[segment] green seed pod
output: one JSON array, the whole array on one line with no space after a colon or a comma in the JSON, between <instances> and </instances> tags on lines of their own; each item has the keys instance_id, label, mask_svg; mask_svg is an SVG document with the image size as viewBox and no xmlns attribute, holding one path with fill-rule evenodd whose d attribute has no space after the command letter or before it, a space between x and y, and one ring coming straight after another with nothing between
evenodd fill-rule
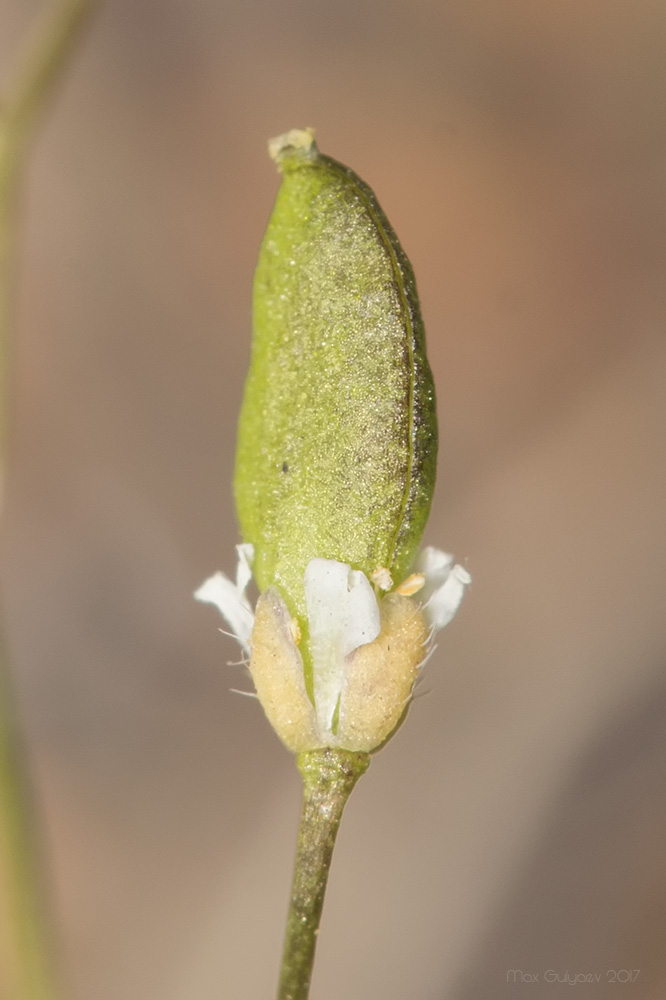
<instances>
[{"instance_id":1,"label":"green seed pod","mask_svg":"<svg viewBox=\"0 0 666 1000\"><path fill-rule=\"evenodd\" d=\"M370 576L383 569L398 581L406 574L422 536L434 488L437 442L434 387L425 352L424 332L412 268L371 189L352 170L318 152L311 130L293 131L270 142L269 151L284 176L261 249L255 277L252 359L240 419L235 484L237 508L243 539L255 547L254 575L262 592L275 585L306 635L304 573L309 561L317 557L344 562Z\"/></svg>"}]
</instances>

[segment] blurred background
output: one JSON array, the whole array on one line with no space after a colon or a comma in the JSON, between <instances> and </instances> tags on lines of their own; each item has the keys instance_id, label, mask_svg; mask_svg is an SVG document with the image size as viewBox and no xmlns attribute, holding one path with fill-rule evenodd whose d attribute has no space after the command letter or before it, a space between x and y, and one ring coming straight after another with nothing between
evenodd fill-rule
<instances>
[{"instance_id":1,"label":"blurred background","mask_svg":"<svg viewBox=\"0 0 666 1000\"><path fill-rule=\"evenodd\" d=\"M2 595L15 681L37 791L69 1000L254 1000L274 993L301 795L298 774L253 701L229 692L249 685L213 608L195 605L191 592L213 570L233 571L237 536L231 490L235 427L248 360L252 270L278 183L265 140L293 126L315 125L321 149L355 168L374 188L416 269L438 393L441 437L437 494L426 540L456 553L475 580L455 622L443 633L407 725L373 764L347 809L332 872L313 987L315 1000L485 1000L571 996L569 985L546 977L600 976L574 996L661 1000L666 994L666 796L666 517L666 194L666 6L649 0L552 2L468 0L355 1L107 0L82 46L36 145L25 196L14 356L15 418L2 544ZM0 65L3 80L41 2L1 0Z\"/></svg>"}]
</instances>

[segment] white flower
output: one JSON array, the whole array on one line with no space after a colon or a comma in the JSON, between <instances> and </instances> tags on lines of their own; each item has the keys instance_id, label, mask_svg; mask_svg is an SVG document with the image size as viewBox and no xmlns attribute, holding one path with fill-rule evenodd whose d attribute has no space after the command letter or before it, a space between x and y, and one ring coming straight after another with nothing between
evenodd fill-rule
<instances>
[{"instance_id":1,"label":"white flower","mask_svg":"<svg viewBox=\"0 0 666 1000\"><path fill-rule=\"evenodd\" d=\"M254 623L254 614L246 592L252 577L252 564L254 556L254 547L250 544L241 544L236 547L238 558L235 585L223 572L218 572L206 580L195 592L194 597L201 602L214 604L218 608L230 627L233 635L248 654L250 650L249 641Z\"/></svg>"},{"instance_id":2,"label":"white flower","mask_svg":"<svg viewBox=\"0 0 666 1000\"><path fill-rule=\"evenodd\" d=\"M425 577L424 585L419 597L423 604L423 608L426 619L435 633L447 625L454 617L463 598L465 587L471 583L471 577L467 570L459 564L454 564L454 556L428 545L421 553L417 563L419 572Z\"/></svg>"},{"instance_id":3,"label":"white flower","mask_svg":"<svg viewBox=\"0 0 666 1000\"><path fill-rule=\"evenodd\" d=\"M314 680L315 711L320 730L330 732L342 685L347 658L355 649L376 639L380 630L379 606L370 582L363 572L352 570L350 566L336 561L317 558L308 563L305 573L305 590Z\"/></svg>"},{"instance_id":4,"label":"white flower","mask_svg":"<svg viewBox=\"0 0 666 1000\"><path fill-rule=\"evenodd\" d=\"M365 574L337 561L315 558L306 567L304 583L314 704L307 695L298 624L291 621L286 604L276 589L270 587L257 604L257 627L252 635L255 620L246 592L251 577L252 545L237 546L239 559L235 584L222 573L215 574L195 592L196 599L216 605L245 651L251 653L250 668L258 696L272 724L285 743L296 752L318 746L341 746L351 750L370 750L387 738L396 726L409 701L416 674L425 661L434 634L453 619L471 577L446 553L431 547L424 549L418 563L418 573L378 602L376 592Z\"/></svg>"}]
</instances>

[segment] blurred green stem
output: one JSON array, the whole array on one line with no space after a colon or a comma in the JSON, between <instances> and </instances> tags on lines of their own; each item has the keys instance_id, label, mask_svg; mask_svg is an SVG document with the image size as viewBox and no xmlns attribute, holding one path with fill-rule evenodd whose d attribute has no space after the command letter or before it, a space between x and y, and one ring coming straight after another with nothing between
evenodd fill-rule
<instances>
[{"instance_id":1,"label":"blurred green stem","mask_svg":"<svg viewBox=\"0 0 666 1000\"><path fill-rule=\"evenodd\" d=\"M0 664L0 996L9 1000L52 1000L57 994L52 982L52 960L50 943L46 925L34 826L30 821L30 802L8 679L5 658Z\"/></svg>"},{"instance_id":2,"label":"blurred green stem","mask_svg":"<svg viewBox=\"0 0 666 1000\"><path fill-rule=\"evenodd\" d=\"M304 783L302 811L278 993L278 1000L307 1000L308 996L324 898L335 842L344 807L357 781L369 766L370 758L368 754L328 748L300 754L297 761Z\"/></svg>"},{"instance_id":3,"label":"blurred green stem","mask_svg":"<svg viewBox=\"0 0 666 1000\"><path fill-rule=\"evenodd\" d=\"M52 1000L56 996L33 826L9 676L4 655L0 649L0 994L4 1000ZM37 121L68 61L83 26L95 6L95 0L61 0L52 4L32 35L0 103L0 477L4 475L9 407L8 366L17 217L20 190Z\"/></svg>"},{"instance_id":4,"label":"blurred green stem","mask_svg":"<svg viewBox=\"0 0 666 1000\"><path fill-rule=\"evenodd\" d=\"M6 382L6 363L17 208L20 186L36 122L66 65L83 27L95 6L95 0L61 0L49 7L28 40L25 50L19 58L17 69L11 76L7 91L0 99L0 353L0 372L3 379L0 410L2 422L2 450L0 454L4 460L7 409Z\"/></svg>"}]
</instances>

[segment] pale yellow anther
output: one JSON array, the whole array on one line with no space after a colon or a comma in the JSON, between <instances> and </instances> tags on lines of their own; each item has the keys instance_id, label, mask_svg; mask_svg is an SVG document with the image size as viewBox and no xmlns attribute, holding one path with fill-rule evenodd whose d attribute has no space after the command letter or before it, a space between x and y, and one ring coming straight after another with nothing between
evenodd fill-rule
<instances>
[{"instance_id":1,"label":"pale yellow anther","mask_svg":"<svg viewBox=\"0 0 666 1000\"><path fill-rule=\"evenodd\" d=\"M421 590L425 582L425 576L421 573L414 573L409 576L396 588L396 592L402 596L411 596Z\"/></svg>"},{"instance_id":2,"label":"pale yellow anther","mask_svg":"<svg viewBox=\"0 0 666 1000\"><path fill-rule=\"evenodd\" d=\"M388 569L383 567L377 567L371 574L371 582L381 590L388 591L393 587L393 580Z\"/></svg>"},{"instance_id":3,"label":"pale yellow anther","mask_svg":"<svg viewBox=\"0 0 666 1000\"><path fill-rule=\"evenodd\" d=\"M302 636L301 630L298 622L295 618L291 618L290 623L290 629L292 637L296 645L300 644Z\"/></svg>"}]
</instances>

